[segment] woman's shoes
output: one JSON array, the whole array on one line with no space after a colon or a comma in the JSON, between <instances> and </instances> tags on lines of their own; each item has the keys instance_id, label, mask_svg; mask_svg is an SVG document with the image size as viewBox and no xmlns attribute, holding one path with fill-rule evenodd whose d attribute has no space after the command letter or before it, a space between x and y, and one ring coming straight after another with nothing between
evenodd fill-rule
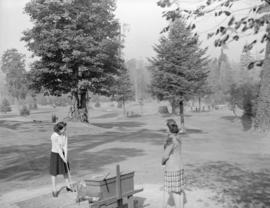
<instances>
[{"instance_id":1,"label":"woman's shoes","mask_svg":"<svg viewBox=\"0 0 270 208\"><path fill-rule=\"evenodd\" d=\"M54 192L53 190L52 195L54 198L57 198L58 196L57 192Z\"/></svg>"},{"instance_id":2,"label":"woman's shoes","mask_svg":"<svg viewBox=\"0 0 270 208\"><path fill-rule=\"evenodd\" d=\"M72 188L66 187L66 190L69 192L75 192Z\"/></svg>"}]
</instances>

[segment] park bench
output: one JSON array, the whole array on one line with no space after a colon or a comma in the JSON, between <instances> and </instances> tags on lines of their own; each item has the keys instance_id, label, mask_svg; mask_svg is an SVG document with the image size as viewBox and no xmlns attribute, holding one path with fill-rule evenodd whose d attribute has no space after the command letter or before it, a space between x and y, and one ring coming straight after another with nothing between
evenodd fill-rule
<instances>
[{"instance_id":1,"label":"park bench","mask_svg":"<svg viewBox=\"0 0 270 208\"><path fill-rule=\"evenodd\" d=\"M134 190L134 172L120 173L120 167L118 164L116 167L116 175L111 177L107 177L85 180L84 180L87 190L91 190L87 196L80 197L81 191L77 189L77 202L88 201L89 205L89 208L102 208L100 207L107 208L134 208L134 194L141 192L144 189L140 189Z\"/></svg>"}]
</instances>

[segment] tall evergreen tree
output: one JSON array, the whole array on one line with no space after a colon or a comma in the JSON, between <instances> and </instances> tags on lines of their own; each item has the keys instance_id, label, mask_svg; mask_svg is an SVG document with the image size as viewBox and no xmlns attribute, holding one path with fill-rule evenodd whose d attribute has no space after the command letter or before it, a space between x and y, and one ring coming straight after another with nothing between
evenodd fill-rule
<instances>
[{"instance_id":1,"label":"tall evergreen tree","mask_svg":"<svg viewBox=\"0 0 270 208\"><path fill-rule=\"evenodd\" d=\"M9 94L13 97L17 99L18 102L21 99L25 99L26 96L28 91L27 74L25 68L25 56L17 51L17 49L7 49L2 56L1 63L2 61L1 69L5 74L6 84Z\"/></svg>"},{"instance_id":2,"label":"tall evergreen tree","mask_svg":"<svg viewBox=\"0 0 270 208\"><path fill-rule=\"evenodd\" d=\"M28 47L39 59L33 64L30 73L31 81L31 88L39 92L44 89L51 95L58 95L70 93L73 101L71 113L72 118L84 122L88 122L88 115L87 104L89 91L104 95L110 95L110 88L116 74L119 74L119 70L122 63L118 52L120 47L119 34L119 24L115 17L114 12L116 7L114 0L80 0L66 1L54 0L50 1L42 0L35 0L27 4L25 8L26 13L30 16L34 24L33 28L24 32L23 40L27 42Z\"/></svg>"},{"instance_id":3,"label":"tall evergreen tree","mask_svg":"<svg viewBox=\"0 0 270 208\"><path fill-rule=\"evenodd\" d=\"M231 86L234 82L234 78L232 72L232 68L229 60L227 55L222 48L221 53L218 59L218 64L219 76L219 80L218 78L219 85L223 93L223 94L227 94L230 89Z\"/></svg>"},{"instance_id":4,"label":"tall evergreen tree","mask_svg":"<svg viewBox=\"0 0 270 208\"><path fill-rule=\"evenodd\" d=\"M123 110L123 114L126 115L126 107L125 105L127 100L129 100L133 99L135 95L134 88L132 85L130 78L130 76L126 67L122 70L122 71L121 75L116 78L115 83L112 88L113 99L120 103L121 102Z\"/></svg>"},{"instance_id":5,"label":"tall evergreen tree","mask_svg":"<svg viewBox=\"0 0 270 208\"><path fill-rule=\"evenodd\" d=\"M197 37L193 37L191 30L187 28L185 22L179 19L180 20L175 21L171 27L169 32L168 37L162 37L159 42L154 48L157 54L155 58L150 59L152 72L152 82L151 86L152 92L159 100L170 100L173 110L178 103L180 110L181 124L184 128L184 100L188 99L196 93L205 82L207 78L207 72L206 68L208 63L208 59L206 56L206 49L200 49L200 44Z\"/></svg>"}]
</instances>

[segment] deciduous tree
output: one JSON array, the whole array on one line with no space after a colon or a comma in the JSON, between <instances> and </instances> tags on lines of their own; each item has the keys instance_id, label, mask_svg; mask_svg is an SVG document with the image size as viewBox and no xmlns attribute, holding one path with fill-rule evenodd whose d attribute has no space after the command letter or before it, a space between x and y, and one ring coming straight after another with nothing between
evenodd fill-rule
<instances>
[{"instance_id":1,"label":"deciduous tree","mask_svg":"<svg viewBox=\"0 0 270 208\"><path fill-rule=\"evenodd\" d=\"M88 122L88 113L87 104L89 91L104 95L110 95L110 88L114 80L115 75L120 74L119 70L122 63L118 53L120 45L119 36L119 24L114 15L114 11L116 7L114 0L82 0L64 1L56 0L52 1L40 0L35 0L27 4L24 11L30 16L34 26L29 30L25 31L22 40L26 41L28 47L39 59L32 65L30 73L31 81L31 87L37 91L46 90L49 95L60 95L70 93L72 97L73 103L71 113L72 118L84 122Z\"/></svg>"},{"instance_id":2,"label":"deciduous tree","mask_svg":"<svg viewBox=\"0 0 270 208\"><path fill-rule=\"evenodd\" d=\"M1 63L2 61L1 69L6 75L5 80L6 78L6 85L9 93L12 97L16 98L19 103L20 98L21 99L25 99L26 96L28 91L27 74L25 68L25 55L22 54L17 51L17 49L7 49L2 56Z\"/></svg>"}]
</instances>

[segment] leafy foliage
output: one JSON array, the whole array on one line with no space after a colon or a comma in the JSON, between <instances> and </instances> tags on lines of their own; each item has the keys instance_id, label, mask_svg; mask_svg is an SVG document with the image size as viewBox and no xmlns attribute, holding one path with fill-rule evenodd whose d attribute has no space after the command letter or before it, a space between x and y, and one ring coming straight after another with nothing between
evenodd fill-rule
<instances>
[{"instance_id":1,"label":"leafy foliage","mask_svg":"<svg viewBox=\"0 0 270 208\"><path fill-rule=\"evenodd\" d=\"M100 102L97 101L94 106L94 107L99 108L101 106Z\"/></svg>"},{"instance_id":2,"label":"leafy foliage","mask_svg":"<svg viewBox=\"0 0 270 208\"><path fill-rule=\"evenodd\" d=\"M84 0L62 1L56 1L36 0L29 3L25 6L25 11L31 18L34 23L33 28L24 32L24 36L22 40L26 41L28 48L40 59L33 63L29 76L31 81L30 87L38 92L44 91L49 95L61 96L59 95L70 93L72 97L71 119L88 122L88 116L87 103L89 99L88 92L96 93L104 95L110 95L112 85L116 76L120 73L120 69L123 61L120 59L119 52L121 45L119 38L120 33L119 24L114 15L115 5L114 0Z\"/></svg>"},{"instance_id":3,"label":"leafy foliage","mask_svg":"<svg viewBox=\"0 0 270 208\"><path fill-rule=\"evenodd\" d=\"M259 91L259 84L251 83L247 83L239 85L238 86L235 84L232 85L230 91L230 103L233 108L236 106L244 111L244 115L247 115L251 117L255 117L256 113L257 103L257 99Z\"/></svg>"},{"instance_id":4,"label":"leafy foliage","mask_svg":"<svg viewBox=\"0 0 270 208\"><path fill-rule=\"evenodd\" d=\"M143 100L147 99L151 96L149 90L149 85L151 81L151 76L147 67L147 66L143 60L133 59L131 59L126 62L126 66L131 76L131 84L133 85L135 96L136 102L139 102Z\"/></svg>"},{"instance_id":5,"label":"leafy foliage","mask_svg":"<svg viewBox=\"0 0 270 208\"><path fill-rule=\"evenodd\" d=\"M227 56L226 53L222 52L220 56L216 59L213 59L209 64L209 75L207 79L207 85L206 90L208 89L209 98L211 99L212 104L222 104L226 103L228 98L230 89L232 84L235 83L235 72L232 67L230 62L229 61Z\"/></svg>"},{"instance_id":6,"label":"leafy foliage","mask_svg":"<svg viewBox=\"0 0 270 208\"><path fill-rule=\"evenodd\" d=\"M195 10L190 10L178 8L171 10L169 15L166 15L166 18L175 21L175 16L183 16L187 18L190 22L189 28L196 29L196 21L197 19L207 15L212 15L215 17L225 16L228 21L225 21L217 26L214 31L210 31L207 35L207 39L215 38L214 43L215 47L221 47L233 41L239 41L243 37L247 36L247 32L251 32L248 36L252 35L256 35L262 32L264 32L260 40L255 39L248 43L244 46L243 51L246 52L252 50L256 44L261 43L265 43L266 40L269 40L269 33L270 29L265 30L270 21L270 2L267 0L257 1L257 4L254 6L249 8L249 12L247 16L242 17L238 18L237 11L233 10L233 5L240 0L205 0ZM173 2L166 0L160 0L158 3L159 6L164 7L171 7L173 4ZM256 60L248 66L249 70L255 66L263 66L263 60ZM265 51L262 49L261 53ZM240 12L243 9L239 9ZM175 13L173 16L171 13Z\"/></svg>"},{"instance_id":7,"label":"leafy foliage","mask_svg":"<svg viewBox=\"0 0 270 208\"><path fill-rule=\"evenodd\" d=\"M200 49L198 39L192 36L191 29L188 29L182 20L175 21L170 29L168 37L162 37L159 42L154 48L157 54L155 58L150 59L152 72L152 80L151 89L153 94L160 100L169 100L173 102L181 97L188 99L198 91L206 81L207 73L206 67L209 59L205 55L206 49Z\"/></svg>"},{"instance_id":8,"label":"leafy foliage","mask_svg":"<svg viewBox=\"0 0 270 208\"><path fill-rule=\"evenodd\" d=\"M123 71L122 72L120 76L116 78L115 83L112 90L113 94L113 99L119 102L124 102L126 101L134 98L134 91L131 83L130 76L127 69L125 68L121 70Z\"/></svg>"},{"instance_id":9,"label":"leafy foliage","mask_svg":"<svg viewBox=\"0 0 270 208\"><path fill-rule=\"evenodd\" d=\"M0 111L6 113L11 111L12 110L9 102L5 97L2 101L0 108Z\"/></svg>"},{"instance_id":10,"label":"leafy foliage","mask_svg":"<svg viewBox=\"0 0 270 208\"><path fill-rule=\"evenodd\" d=\"M26 107L28 106L24 105L23 106L20 110L20 115L22 116L26 116L30 115L30 110Z\"/></svg>"},{"instance_id":11,"label":"leafy foliage","mask_svg":"<svg viewBox=\"0 0 270 208\"><path fill-rule=\"evenodd\" d=\"M270 111L270 89L269 84L270 78L270 57L269 59L270 49L270 0L265 0L255 1L255 5L249 8L249 13L242 17L237 16L237 11L233 11L233 6L236 2L240 2L240 0L207 0L196 9L194 10L186 10L178 8L171 11L171 13L176 13L176 15L184 16L190 20L192 28L196 28L196 24L193 22L197 19L208 14L213 14L218 17L224 15L230 18L228 22L222 22L211 32L207 35L209 39L215 37L214 43L216 47L221 47L232 41L237 41L247 36L251 36L255 38L245 45L243 49L245 53L252 50L254 46L260 43L262 44L266 44L266 49L259 52L261 53L265 52L265 57L261 60L255 60L248 64L248 69L252 69L256 66L263 66L263 68L260 85L255 123L255 127L265 130L269 130L270 124L270 117L269 119ZM158 4L163 7L169 7L172 5L171 1L167 2L165 0L160 0ZM262 33L263 35L260 39L256 39L257 35ZM165 1L167 4L162 4ZM172 22L175 19L171 18ZM195 24L195 27L192 25Z\"/></svg>"},{"instance_id":12,"label":"leafy foliage","mask_svg":"<svg viewBox=\"0 0 270 208\"><path fill-rule=\"evenodd\" d=\"M52 114L51 119L52 123L56 123L58 119L58 117L54 114Z\"/></svg>"},{"instance_id":13,"label":"leafy foliage","mask_svg":"<svg viewBox=\"0 0 270 208\"><path fill-rule=\"evenodd\" d=\"M2 56L1 63L2 61L1 69L6 75L6 82L9 94L17 99L25 99L28 90L27 77L25 67L25 56L17 51L17 49L7 49Z\"/></svg>"},{"instance_id":14,"label":"leafy foliage","mask_svg":"<svg viewBox=\"0 0 270 208\"><path fill-rule=\"evenodd\" d=\"M58 95L86 89L96 93L109 94L109 87L114 77L113 75L118 73L119 65L122 61L119 59L118 52L120 44L117 38L119 34L119 25L114 16L115 4L113 0L75 0L71 2L37 0L29 3L25 6L25 11L31 18L34 24L33 28L24 32L24 36L22 40L26 41L28 48L40 59L32 65L30 74L31 80L31 87L37 91L44 89L48 91L50 95Z\"/></svg>"}]
</instances>

